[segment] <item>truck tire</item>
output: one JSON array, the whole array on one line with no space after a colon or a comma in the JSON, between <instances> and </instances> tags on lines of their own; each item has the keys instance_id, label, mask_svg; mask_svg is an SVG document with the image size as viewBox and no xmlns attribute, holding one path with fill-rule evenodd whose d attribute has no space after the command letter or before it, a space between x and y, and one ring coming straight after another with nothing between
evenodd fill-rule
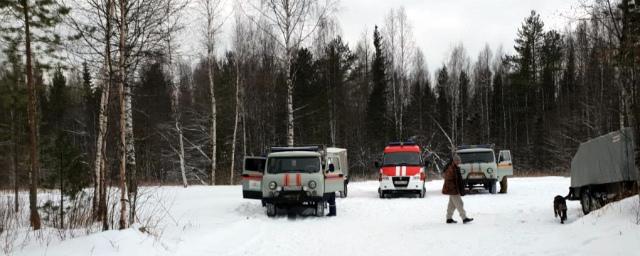
<instances>
[{"instance_id":1,"label":"truck tire","mask_svg":"<svg viewBox=\"0 0 640 256\"><path fill-rule=\"evenodd\" d=\"M593 202L591 198L590 191L587 189L582 190L580 200L580 201L582 208L582 210L584 214L585 215L589 214L592 211L593 207Z\"/></svg>"},{"instance_id":2,"label":"truck tire","mask_svg":"<svg viewBox=\"0 0 640 256\"><path fill-rule=\"evenodd\" d=\"M506 175L505 178L504 176L500 182L500 192L498 193L507 193L508 185L508 181Z\"/></svg>"},{"instance_id":3,"label":"truck tire","mask_svg":"<svg viewBox=\"0 0 640 256\"><path fill-rule=\"evenodd\" d=\"M325 203L324 201L320 201L316 203L316 216L318 217L322 217L326 214L324 214L325 210Z\"/></svg>"},{"instance_id":4,"label":"truck tire","mask_svg":"<svg viewBox=\"0 0 640 256\"><path fill-rule=\"evenodd\" d=\"M268 217L275 217L277 214L277 208L275 204L271 203L266 203L267 212L266 213Z\"/></svg>"},{"instance_id":5,"label":"truck tire","mask_svg":"<svg viewBox=\"0 0 640 256\"><path fill-rule=\"evenodd\" d=\"M496 194L497 190L497 181L492 181L489 185L489 192L492 194Z\"/></svg>"}]
</instances>

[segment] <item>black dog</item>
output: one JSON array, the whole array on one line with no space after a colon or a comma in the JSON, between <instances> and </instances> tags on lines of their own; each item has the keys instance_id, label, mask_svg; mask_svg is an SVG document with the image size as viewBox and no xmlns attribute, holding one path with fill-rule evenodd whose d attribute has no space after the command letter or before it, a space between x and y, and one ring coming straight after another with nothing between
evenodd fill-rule
<instances>
[{"instance_id":1,"label":"black dog","mask_svg":"<svg viewBox=\"0 0 640 256\"><path fill-rule=\"evenodd\" d=\"M554 213L556 218L559 216L561 219L561 223L564 224L564 222L567 218L567 210L566 201L565 197L559 196L561 195L557 195L554 199Z\"/></svg>"}]
</instances>

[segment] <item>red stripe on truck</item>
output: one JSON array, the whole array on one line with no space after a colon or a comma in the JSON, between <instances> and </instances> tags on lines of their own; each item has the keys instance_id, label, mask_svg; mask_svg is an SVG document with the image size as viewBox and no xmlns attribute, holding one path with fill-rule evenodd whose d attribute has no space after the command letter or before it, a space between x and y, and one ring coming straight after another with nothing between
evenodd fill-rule
<instances>
[{"instance_id":1,"label":"red stripe on truck","mask_svg":"<svg viewBox=\"0 0 640 256\"><path fill-rule=\"evenodd\" d=\"M393 166L386 166L388 167L383 167L381 170L381 174L385 176L396 176L396 168L400 168L400 176L412 176L419 175L422 167L418 166L397 166L399 167ZM407 168L405 172L402 171L403 168Z\"/></svg>"}]
</instances>

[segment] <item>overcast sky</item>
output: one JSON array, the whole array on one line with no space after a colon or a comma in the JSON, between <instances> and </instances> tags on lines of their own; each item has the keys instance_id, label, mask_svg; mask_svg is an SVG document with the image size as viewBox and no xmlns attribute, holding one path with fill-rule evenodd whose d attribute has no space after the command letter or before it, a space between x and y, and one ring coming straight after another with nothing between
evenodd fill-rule
<instances>
[{"instance_id":1,"label":"overcast sky","mask_svg":"<svg viewBox=\"0 0 640 256\"><path fill-rule=\"evenodd\" d=\"M383 24L384 18L391 8L405 7L409 21L413 26L413 31L416 43L424 52L431 72L442 65L453 45L462 42L473 61L478 53L485 44L489 44L493 53L501 44L506 52L512 52L514 39L523 20L529 15L531 10L536 10L541 16L547 29L552 28L563 30L570 21L565 16L571 16L577 0L341 0L337 16L340 22L343 36L349 43L352 48L361 37L366 27L366 33L371 37L374 26Z\"/></svg>"},{"instance_id":2,"label":"overcast sky","mask_svg":"<svg viewBox=\"0 0 640 256\"><path fill-rule=\"evenodd\" d=\"M500 45L506 53L512 53L514 40L523 21L534 9L540 14L547 30L551 28L563 31L571 21L568 17L575 17L575 10L580 0L339 0L336 15L338 20L342 37L348 42L352 51L365 32L371 42L374 25L382 26L386 16L392 8L404 7L411 24L416 44L425 54L429 70L432 74L448 58L448 54L454 45L460 43L464 45L471 60L475 61L480 50L488 43L494 54ZM186 47L184 53L194 61L203 54L202 33L198 24L199 12L195 10L183 20L190 24L184 32L182 45ZM225 0L227 9L223 13L230 13L221 32L222 41L217 50L221 53L229 49L233 22L231 6L234 0Z\"/></svg>"}]
</instances>

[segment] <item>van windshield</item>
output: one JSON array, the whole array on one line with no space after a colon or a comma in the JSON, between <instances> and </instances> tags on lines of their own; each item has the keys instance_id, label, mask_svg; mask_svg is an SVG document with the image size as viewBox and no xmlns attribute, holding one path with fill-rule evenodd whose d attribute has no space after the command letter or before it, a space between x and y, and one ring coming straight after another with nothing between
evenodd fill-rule
<instances>
[{"instance_id":1,"label":"van windshield","mask_svg":"<svg viewBox=\"0 0 640 256\"><path fill-rule=\"evenodd\" d=\"M490 152L478 152L458 153L459 157L460 156L462 165L463 164L470 163L491 163L495 161L493 152L488 151Z\"/></svg>"},{"instance_id":2,"label":"van windshield","mask_svg":"<svg viewBox=\"0 0 640 256\"><path fill-rule=\"evenodd\" d=\"M421 166L421 158L419 153L415 152L397 152L395 153L388 153L384 154L383 162L383 166Z\"/></svg>"},{"instance_id":3,"label":"van windshield","mask_svg":"<svg viewBox=\"0 0 640 256\"><path fill-rule=\"evenodd\" d=\"M285 173L314 173L320 171L320 163L319 158L315 157L276 157L274 158L270 158L268 162L268 173L274 174Z\"/></svg>"}]
</instances>

